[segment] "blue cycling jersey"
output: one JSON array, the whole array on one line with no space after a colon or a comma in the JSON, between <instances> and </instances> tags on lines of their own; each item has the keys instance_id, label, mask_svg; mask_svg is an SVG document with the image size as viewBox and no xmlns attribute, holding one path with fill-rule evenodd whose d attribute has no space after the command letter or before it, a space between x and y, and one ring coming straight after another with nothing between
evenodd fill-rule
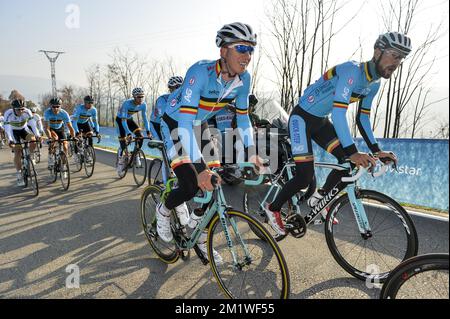
<instances>
[{"instance_id":1,"label":"blue cycling jersey","mask_svg":"<svg viewBox=\"0 0 450 319\"><path fill-rule=\"evenodd\" d=\"M44 122L48 122L49 123L49 127L53 129L60 129L62 128L64 124L70 123L70 117L66 110L60 109L60 111L56 114L54 114L52 108L48 108L44 113Z\"/></svg>"},{"instance_id":2,"label":"blue cycling jersey","mask_svg":"<svg viewBox=\"0 0 450 319\"><path fill-rule=\"evenodd\" d=\"M72 118L73 127L74 127L76 133L80 132L79 131L78 127L78 123L82 124L86 123L90 121L94 128L96 132L99 132L99 125L97 119L97 109L93 106L89 109L86 108L84 104L79 104L81 105L76 106Z\"/></svg>"},{"instance_id":3,"label":"blue cycling jersey","mask_svg":"<svg viewBox=\"0 0 450 319\"><path fill-rule=\"evenodd\" d=\"M166 107L170 94L165 94L161 96L156 100L155 105L150 116L150 121L155 123L160 124L162 115L163 115L166 108Z\"/></svg>"},{"instance_id":4,"label":"blue cycling jersey","mask_svg":"<svg viewBox=\"0 0 450 319\"><path fill-rule=\"evenodd\" d=\"M150 128L149 123L147 116L147 105L144 101L143 103L139 105L135 105L134 100L135 99L130 99L125 101L119 109L117 115L118 118L122 119L123 126L127 134L132 134L132 133L129 128L126 120L131 119L134 114L140 112L142 113L142 117L144 122L145 128L147 132L150 132Z\"/></svg>"},{"instance_id":5,"label":"blue cycling jersey","mask_svg":"<svg viewBox=\"0 0 450 319\"><path fill-rule=\"evenodd\" d=\"M236 121L239 131L241 137L247 147L254 145L252 128L248 113L248 98L250 89L251 77L247 71L235 77L233 81L225 82L222 78L219 60L215 61L208 61L204 60L198 62L189 68L182 86L176 91L170 95L165 112L169 117L178 122L180 140L192 161L196 162L202 157L196 141L195 137L192 133L194 125L199 125L206 122L214 116L228 104L235 100L236 108ZM193 147L191 151L191 138Z\"/></svg>"},{"instance_id":6,"label":"blue cycling jersey","mask_svg":"<svg viewBox=\"0 0 450 319\"><path fill-rule=\"evenodd\" d=\"M331 119L335 128L339 140L347 154L350 155L357 151L348 126L346 115L349 103L360 102L360 106L358 112L358 120L361 125L362 131L361 133L369 146L370 147L376 145L377 143L370 125L370 111L372 106L372 102L380 87L380 80L375 71L375 66L372 62L360 63L351 61L336 66L329 70L318 80L313 84L306 88L299 102L298 106L307 112L318 117L325 117L331 113Z\"/></svg>"}]
</instances>

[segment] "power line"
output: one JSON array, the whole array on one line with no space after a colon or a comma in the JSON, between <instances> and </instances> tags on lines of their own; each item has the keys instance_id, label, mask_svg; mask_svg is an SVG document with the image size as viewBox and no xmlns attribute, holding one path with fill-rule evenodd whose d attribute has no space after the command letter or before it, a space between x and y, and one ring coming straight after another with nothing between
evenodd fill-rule
<instances>
[{"instance_id":1,"label":"power line","mask_svg":"<svg viewBox=\"0 0 450 319\"><path fill-rule=\"evenodd\" d=\"M57 93L56 84L56 80L55 63L60 54L62 54L66 52L54 51L41 50L38 52L40 52L44 53L50 62L51 64L51 69L52 89L52 94L56 99ZM52 53L55 56L51 56Z\"/></svg>"}]
</instances>

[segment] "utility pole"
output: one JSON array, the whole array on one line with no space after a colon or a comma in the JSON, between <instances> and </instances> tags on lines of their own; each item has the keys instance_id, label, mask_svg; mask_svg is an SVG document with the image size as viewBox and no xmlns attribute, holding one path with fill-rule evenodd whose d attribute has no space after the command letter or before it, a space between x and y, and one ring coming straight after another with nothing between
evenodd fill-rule
<instances>
[{"instance_id":1,"label":"utility pole","mask_svg":"<svg viewBox=\"0 0 450 319\"><path fill-rule=\"evenodd\" d=\"M57 95L56 82L55 67L55 63L60 54L62 54L66 52L51 51L41 50L38 52L43 52L47 57L51 64L51 69L52 89L52 93L53 97L56 97ZM54 54L56 56L51 56L50 54Z\"/></svg>"}]
</instances>

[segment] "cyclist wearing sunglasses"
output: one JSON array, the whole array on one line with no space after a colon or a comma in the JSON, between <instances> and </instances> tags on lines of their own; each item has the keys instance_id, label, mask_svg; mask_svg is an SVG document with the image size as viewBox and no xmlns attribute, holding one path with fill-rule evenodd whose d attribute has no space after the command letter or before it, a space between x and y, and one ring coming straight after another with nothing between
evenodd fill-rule
<instances>
[{"instance_id":1,"label":"cyclist wearing sunglasses","mask_svg":"<svg viewBox=\"0 0 450 319\"><path fill-rule=\"evenodd\" d=\"M94 99L90 96L84 96L84 104L81 104L75 107L73 116L72 117L72 121L75 132L77 136L82 134L88 137L88 143L91 147L93 144L92 137L92 133L99 134L99 125L97 119L97 110L94 106Z\"/></svg>"},{"instance_id":2,"label":"cyclist wearing sunglasses","mask_svg":"<svg viewBox=\"0 0 450 319\"><path fill-rule=\"evenodd\" d=\"M62 100L59 98L52 98L49 103L50 107L44 113L44 127L47 137L53 142L60 139L65 140L66 139L65 126L67 126L71 137L75 139L75 131L71 123L70 117L67 111L62 109ZM53 143L49 148L48 166L51 167L54 165L53 156L50 156L52 151L54 150ZM64 152L68 155L68 142L64 140L63 144Z\"/></svg>"},{"instance_id":3,"label":"cyclist wearing sunglasses","mask_svg":"<svg viewBox=\"0 0 450 319\"><path fill-rule=\"evenodd\" d=\"M7 110L4 115L5 125L5 132L10 146L14 151L14 162L17 173L17 186L21 187L25 185L21 173L21 161L22 149L21 145L12 145L15 143L19 143L23 141L33 142L37 139L40 140L40 135L37 129L36 123L30 110L25 107L25 101L18 99L12 101L11 106L12 108ZM30 153L34 152L37 143L30 143ZM31 130L28 127L30 124Z\"/></svg>"},{"instance_id":4,"label":"cyclist wearing sunglasses","mask_svg":"<svg viewBox=\"0 0 450 319\"><path fill-rule=\"evenodd\" d=\"M212 191L211 177L215 175L209 168L221 165L214 150L214 155L204 158L200 149L211 150L208 120L230 103L236 101L237 125L241 137L246 147L254 149L253 134L248 114L248 99L250 88L251 76L246 70L251 60L254 47L257 43L256 35L249 25L237 22L225 25L217 32L216 44L220 49L220 59L213 61L200 61L191 66L187 72L183 84L176 94L170 98L161 122L161 130L171 162L171 166L178 178L178 188L171 191L165 203L161 203L157 208L157 230L160 237L167 242L171 241L173 237L170 226L170 210L175 209L195 196L199 188L205 191ZM261 159L254 154L249 160L260 165ZM201 238L199 248L206 252L206 243ZM201 136L201 141L198 141L196 135ZM215 252L215 257L220 258Z\"/></svg>"},{"instance_id":5,"label":"cyclist wearing sunglasses","mask_svg":"<svg viewBox=\"0 0 450 319\"><path fill-rule=\"evenodd\" d=\"M122 156L123 152L127 147L126 142L127 140L131 139L133 132L136 137L143 137L141 132L142 130L139 126L133 119L133 115L139 112L141 112L146 132L148 137L151 137L149 121L147 117L147 105L144 99L145 95L144 90L138 87L133 89L132 94L133 98L126 100L119 109L116 117L116 121L119 132L119 139L121 150L117 167L117 171L121 171L124 164L124 160ZM137 142L141 148L143 144L143 139Z\"/></svg>"},{"instance_id":6,"label":"cyclist wearing sunglasses","mask_svg":"<svg viewBox=\"0 0 450 319\"><path fill-rule=\"evenodd\" d=\"M311 139L332 155L341 163L348 158L357 166L367 167L371 164L376 165L375 159L366 153L359 152L352 138L347 121L347 110L350 103L358 102L357 119L358 128L367 145L373 154L384 161L398 161L394 153L381 151L371 128L370 113L372 102L380 87L381 78L389 79L405 57L411 52L411 41L409 37L396 32L389 32L379 36L374 46L374 54L372 60L362 63L352 61L338 65L327 71L318 81L306 88L297 106L293 109L289 121L289 126L293 155L296 165L296 176L287 183L274 201L265 208L272 228L282 235L286 233L279 211L285 202L301 189L308 187L314 177L314 158L312 150ZM322 189L317 190L308 201L309 206L313 206L339 182L343 172L331 171ZM321 217L326 217L325 209ZM331 113L331 122L328 117Z\"/></svg>"},{"instance_id":7,"label":"cyclist wearing sunglasses","mask_svg":"<svg viewBox=\"0 0 450 319\"><path fill-rule=\"evenodd\" d=\"M165 111L166 106L170 95L172 93L182 85L183 81L183 77L179 76L174 76L169 79L167 86L169 90L169 94L164 94L157 98L155 105L150 116L150 125L152 136L157 139L162 140L160 129L161 118Z\"/></svg>"}]
</instances>

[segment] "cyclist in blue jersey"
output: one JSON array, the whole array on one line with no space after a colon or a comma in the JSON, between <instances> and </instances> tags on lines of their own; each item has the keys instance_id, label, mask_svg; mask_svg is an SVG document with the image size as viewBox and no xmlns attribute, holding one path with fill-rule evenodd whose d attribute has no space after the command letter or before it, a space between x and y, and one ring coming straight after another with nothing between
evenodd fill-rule
<instances>
[{"instance_id":1,"label":"cyclist in blue jersey","mask_svg":"<svg viewBox=\"0 0 450 319\"><path fill-rule=\"evenodd\" d=\"M210 134L207 121L224 107L235 100L236 107L237 125L242 140L252 155L249 160L260 167L261 159L254 154L254 147L253 134L248 114L248 98L250 89L251 75L246 71L256 44L256 36L250 26L242 23L232 23L224 26L217 32L216 44L220 49L220 59L216 61L200 61L191 66L187 72L182 85L175 96L169 100L166 110L161 122L161 130L167 151L171 161L171 165L178 179L178 188L171 191L165 203L160 203L157 207L157 231L162 240L167 242L171 241L173 237L170 226L170 212L173 208L179 213L176 208L194 197L198 190L209 191L214 190L210 179L215 175L220 183L220 178L208 168L221 165L215 155L204 157L200 149L207 149L203 146L210 146ZM206 253L205 235L199 240L198 247ZM214 252L215 259L220 260L220 256Z\"/></svg>"},{"instance_id":2,"label":"cyclist in blue jersey","mask_svg":"<svg viewBox=\"0 0 450 319\"><path fill-rule=\"evenodd\" d=\"M72 138L75 138L75 132L73 128L71 123L69 114L65 110L61 109L62 105L62 100L59 98L52 98L49 103L50 107L44 113L44 129L48 138L53 142L59 139L64 140L66 139L66 136L64 127L67 126L68 129ZM53 143L49 148L48 166L51 167L54 165L53 156L50 156L54 150ZM64 151L67 155L68 151L68 144L66 140L63 144Z\"/></svg>"},{"instance_id":3,"label":"cyclist in blue jersey","mask_svg":"<svg viewBox=\"0 0 450 319\"><path fill-rule=\"evenodd\" d=\"M95 100L90 96L84 96L84 104L81 104L75 107L74 112L72 118L72 122L75 132L77 136L82 134L88 138L88 143L91 147L93 144L92 137L93 133L99 134L99 126L97 118L97 109L93 105Z\"/></svg>"},{"instance_id":4,"label":"cyclist in blue jersey","mask_svg":"<svg viewBox=\"0 0 450 319\"><path fill-rule=\"evenodd\" d=\"M370 123L370 112L373 100L379 90L381 78L389 79L405 57L411 52L411 40L405 35L395 32L389 32L379 36L374 47L374 54L372 60L363 63L347 62L336 66L326 72L318 81L306 88L297 106L293 109L289 121L289 126L293 157L296 164L296 176L287 183L272 203L265 208L271 227L281 235L287 234L279 212L285 202L301 189L308 187L314 177L314 158L312 149L311 140L336 157L341 164L348 158L357 166L367 167L376 165L375 159L367 153L359 152L354 143L348 125L346 116L348 105L354 102L358 102L357 124L362 136L373 154L382 160L396 162L397 158L394 153L381 151L372 131ZM332 171L329 175L322 189L317 190L308 201L308 205L313 206L342 179L342 172ZM326 217L326 211L322 211L322 217ZM327 116L331 113L331 121Z\"/></svg>"},{"instance_id":5,"label":"cyclist in blue jersey","mask_svg":"<svg viewBox=\"0 0 450 319\"><path fill-rule=\"evenodd\" d=\"M132 134L134 134L136 138L143 137L141 132L142 130L139 126L133 119L133 115L139 112L141 112L147 136L151 137L150 127L147 115L147 105L144 100L145 96L144 90L138 87L133 89L132 94L133 98L126 100L119 109L116 118L116 122L118 126L119 134L119 139L121 150L117 167L117 171L121 173L124 160L122 156L123 150L126 150L126 141L131 138ZM143 140L136 141L141 148L143 144Z\"/></svg>"},{"instance_id":6,"label":"cyclist in blue jersey","mask_svg":"<svg viewBox=\"0 0 450 319\"><path fill-rule=\"evenodd\" d=\"M169 94L164 94L157 98L155 105L150 116L150 123L151 133L153 137L162 140L160 129L161 118L164 113L168 100L170 93L172 93L182 85L183 81L183 77L179 76L174 76L169 79L168 84Z\"/></svg>"}]
</instances>

